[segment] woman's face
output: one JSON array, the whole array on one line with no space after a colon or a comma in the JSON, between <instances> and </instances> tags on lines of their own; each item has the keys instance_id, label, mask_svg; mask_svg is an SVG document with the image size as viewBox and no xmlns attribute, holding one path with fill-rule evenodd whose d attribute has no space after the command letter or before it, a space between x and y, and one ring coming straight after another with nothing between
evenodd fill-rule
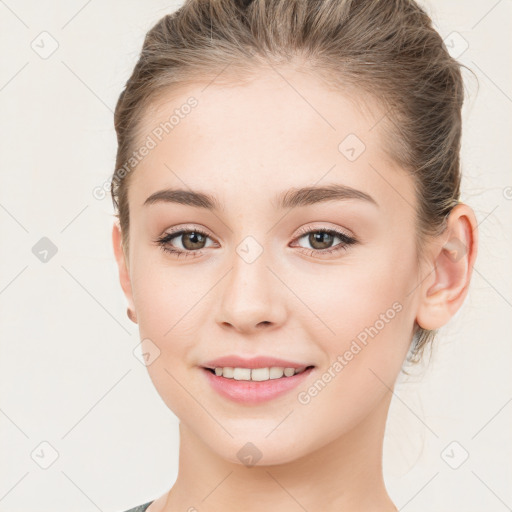
<instances>
[{"instance_id":1,"label":"woman's face","mask_svg":"<svg viewBox=\"0 0 512 512\"><path fill-rule=\"evenodd\" d=\"M262 453L262 464L282 463L301 457L354 430L375 411L382 411L411 342L418 301L416 286L420 279L415 246L415 197L412 179L385 154L382 136L384 112L360 110L352 99L329 89L308 75L281 70L279 74L269 70L247 85L191 87L163 98L142 119L138 146L140 161L130 180L129 300L135 309L141 337L149 350L148 372L164 402L197 437L224 459L241 463L240 450L250 441ZM232 355L248 358L264 355L314 367L287 391L264 401L240 402L218 392L211 382L214 376L202 367L210 360ZM214 209L197 199L187 204L186 194L155 194L169 189L212 196ZM163 247L155 241L181 229L189 232L167 239ZM271 378L279 388L283 381ZM302 187L313 190L296 194Z\"/></svg>"}]
</instances>

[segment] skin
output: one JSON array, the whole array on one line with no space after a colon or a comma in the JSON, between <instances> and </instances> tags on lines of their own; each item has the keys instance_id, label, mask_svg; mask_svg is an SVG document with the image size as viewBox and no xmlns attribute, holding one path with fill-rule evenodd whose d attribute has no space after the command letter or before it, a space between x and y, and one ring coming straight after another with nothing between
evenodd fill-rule
<instances>
[{"instance_id":1,"label":"skin","mask_svg":"<svg viewBox=\"0 0 512 512\"><path fill-rule=\"evenodd\" d=\"M141 121L140 141L192 95L199 103L139 164L130 177L129 196L130 220L129 247L123 250L119 226L114 222L112 237L122 287L142 338L149 338L161 352L147 370L160 396L180 420L179 474L172 488L149 506L149 512L167 512L180 510L223 511L393 511L397 510L385 488L382 473L382 445L391 392L409 348L416 323L429 330L441 327L456 313L466 296L477 247L476 217L468 206L460 203L452 210L445 233L424 245L421 259L416 252L415 197L412 178L388 157L383 143L383 110L366 108L352 96L331 90L308 74L282 69L263 71L249 84L194 86L162 96ZM304 385L259 406L235 403L217 394L208 384L200 364L226 354L275 356L316 365ZM270 200L288 188L339 183L369 194L378 204L354 198L280 210ZM298 392L309 389L350 346L353 339L398 302L402 308L307 405L298 401ZM154 241L175 227L192 225L209 233L199 256L178 257L164 252ZM217 212L173 203L142 204L151 194L173 186L213 194L224 207ZM337 228L357 239L357 243L322 257L320 247L297 231L301 229ZM338 150L339 143L351 132L365 143L367 149L352 163ZM235 252L246 236L253 236L264 252L250 264ZM263 454L255 466L246 467L236 454L249 441ZM178 248L186 247L181 235L168 244ZM454 240L467 248L454 258ZM341 243L340 238L333 238L330 248Z\"/></svg>"}]
</instances>

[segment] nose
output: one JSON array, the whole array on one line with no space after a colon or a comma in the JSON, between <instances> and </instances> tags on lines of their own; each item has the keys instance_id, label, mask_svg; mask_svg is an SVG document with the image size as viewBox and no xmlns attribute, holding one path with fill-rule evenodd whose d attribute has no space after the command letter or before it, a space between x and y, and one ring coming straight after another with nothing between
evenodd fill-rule
<instances>
[{"instance_id":1,"label":"nose","mask_svg":"<svg viewBox=\"0 0 512 512\"><path fill-rule=\"evenodd\" d=\"M255 261L249 262L245 260L237 254L234 254L232 270L226 278L222 287L219 308L217 312L217 323L224 329L228 329L247 334L265 329L269 330L280 326L286 321L285 288L267 265L264 251Z\"/></svg>"}]
</instances>

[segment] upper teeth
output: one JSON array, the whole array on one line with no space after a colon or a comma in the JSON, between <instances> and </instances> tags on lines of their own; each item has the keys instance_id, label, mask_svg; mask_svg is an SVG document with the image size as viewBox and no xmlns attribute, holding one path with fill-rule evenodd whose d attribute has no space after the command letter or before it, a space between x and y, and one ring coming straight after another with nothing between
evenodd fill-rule
<instances>
[{"instance_id":1,"label":"upper teeth","mask_svg":"<svg viewBox=\"0 0 512 512\"><path fill-rule=\"evenodd\" d=\"M215 367L215 373L218 376L222 376L226 378L232 378L236 380L241 380L264 381L271 379L276 379L284 377L282 376L290 377L297 373L301 373L306 367L296 368L271 367L250 369L251 368L227 367Z\"/></svg>"}]
</instances>

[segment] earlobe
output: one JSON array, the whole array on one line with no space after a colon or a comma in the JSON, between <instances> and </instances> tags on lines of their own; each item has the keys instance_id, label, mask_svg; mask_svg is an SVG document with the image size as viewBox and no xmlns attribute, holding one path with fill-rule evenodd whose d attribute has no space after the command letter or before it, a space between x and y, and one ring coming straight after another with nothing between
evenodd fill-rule
<instances>
[{"instance_id":1,"label":"earlobe","mask_svg":"<svg viewBox=\"0 0 512 512\"><path fill-rule=\"evenodd\" d=\"M471 208L464 204L458 204L452 210L447 220L446 230L432 244L432 260L433 268L428 276L424 281L420 289L420 302L416 320L419 326L424 329L433 330L438 329L447 323L459 309L466 297L477 252L478 236L476 219Z\"/></svg>"},{"instance_id":2,"label":"earlobe","mask_svg":"<svg viewBox=\"0 0 512 512\"><path fill-rule=\"evenodd\" d=\"M132 315L128 314L129 318L136 323L135 310L131 285L128 261L122 246L122 235L119 223L117 220L113 225L112 234L112 238L113 248L118 267L120 284L128 302L128 310L131 311Z\"/></svg>"}]
</instances>

